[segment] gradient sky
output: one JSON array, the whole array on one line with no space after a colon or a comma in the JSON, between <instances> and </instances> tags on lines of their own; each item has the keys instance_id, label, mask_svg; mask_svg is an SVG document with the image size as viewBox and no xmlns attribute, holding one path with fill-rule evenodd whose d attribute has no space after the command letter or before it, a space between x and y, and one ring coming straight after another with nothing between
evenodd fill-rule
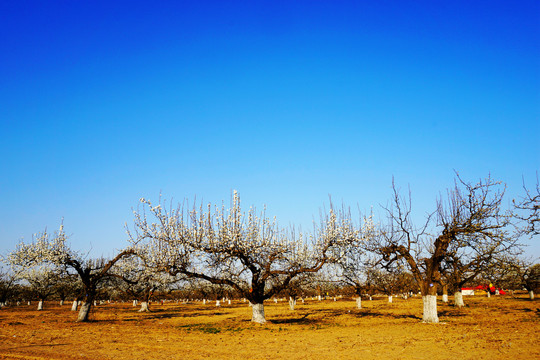
<instances>
[{"instance_id":1,"label":"gradient sky","mask_svg":"<svg viewBox=\"0 0 540 360\"><path fill-rule=\"evenodd\" d=\"M0 1L0 255L12 250L21 238L29 242L35 232L57 229L62 218L74 249L107 256L127 244L124 225L133 223L132 211L141 197L157 200L160 195L175 202L185 199L228 204L233 188L239 191L244 205L267 206L267 212L285 226L293 223L308 231L331 195L334 202L377 213L391 197L392 175L401 189L411 188L414 210L419 219L434 209L436 197L453 184L455 169L469 182L489 175L508 184L508 202L522 194L522 179L533 188L540 165L540 2L536 1L195 1ZM538 239L527 249L529 255L540 256Z\"/></svg>"}]
</instances>

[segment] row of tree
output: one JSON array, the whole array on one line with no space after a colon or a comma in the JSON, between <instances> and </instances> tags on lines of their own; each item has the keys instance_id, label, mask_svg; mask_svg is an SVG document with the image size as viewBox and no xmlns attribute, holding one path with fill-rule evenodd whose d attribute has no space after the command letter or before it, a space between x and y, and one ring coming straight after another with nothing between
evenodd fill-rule
<instances>
[{"instance_id":1,"label":"row of tree","mask_svg":"<svg viewBox=\"0 0 540 360\"><path fill-rule=\"evenodd\" d=\"M354 222L348 208L335 209L331 203L328 210L321 213L320 222L308 233L280 227L275 220L251 208L246 212L242 211L239 194L233 193L230 206L188 206L187 202L166 208L161 201L156 205L144 198L134 215L134 226L128 231L129 244L112 259L93 259L69 247L63 225L55 234L41 233L29 244L21 243L6 257L11 269L12 285L22 278L30 285L38 281L56 281L62 278L69 283L78 278L82 303L77 321L86 321L99 291L112 281L119 281L146 304L153 290L177 287L180 280L190 285L204 283L212 284L248 300L252 307L252 322L265 323L263 300L286 293L293 299L324 273L332 281L352 286L359 296L378 290L390 294L398 292L420 292L423 299L423 322L438 322L436 297L438 289L454 291L457 306L462 306L461 287L471 283L481 275L492 280L503 280L515 287L538 288L538 266L518 259L522 249L519 238L538 235L539 186L532 192L526 190L524 197L508 208L504 208L505 185L489 178L469 184L456 175L455 186L436 202L435 210L419 225L412 216L410 191L406 198L393 185L393 197L389 206L383 209L387 218L376 223L371 215ZM49 295L44 291L37 296L44 298Z\"/></svg>"}]
</instances>

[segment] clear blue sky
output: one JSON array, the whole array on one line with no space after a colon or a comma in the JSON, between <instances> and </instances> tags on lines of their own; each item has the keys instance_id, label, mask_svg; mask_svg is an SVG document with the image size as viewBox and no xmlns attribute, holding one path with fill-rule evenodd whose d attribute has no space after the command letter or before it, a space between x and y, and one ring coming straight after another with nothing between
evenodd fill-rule
<instances>
[{"instance_id":1,"label":"clear blue sky","mask_svg":"<svg viewBox=\"0 0 540 360\"><path fill-rule=\"evenodd\" d=\"M521 194L522 176L533 187L540 165L540 3L536 1L241 1L1 1L0 5L0 254L12 250L20 238L30 241L33 233L58 227L62 217L74 248L105 256L126 245L124 223L133 223L132 211L141 196L156 200L161 192L165 198L180 202L185 198L227 203L234 188L240 192L244 205L267 206L267 214L276 216L282 225L297 224L308 230L331 194L334 202L376 211L390 199L392 175L400 188L412 187L413 206L419 217L434 209L436 197L453 183L454 169L470 182L489 175L508 184L508 201ZM531 255L540 256L540 245L528 249Z\"/></svg>"}]
</instances>

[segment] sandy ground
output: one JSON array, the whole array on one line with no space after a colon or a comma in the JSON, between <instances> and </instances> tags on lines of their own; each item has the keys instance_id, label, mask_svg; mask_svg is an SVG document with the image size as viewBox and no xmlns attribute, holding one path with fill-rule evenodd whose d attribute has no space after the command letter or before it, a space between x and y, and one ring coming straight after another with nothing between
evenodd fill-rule
<instances>
[{"instance_id":1,"label":"sandy ground","mask_svg":"<svg viewBox=\"0 0 540 360\"><path fill-rule=\"evenodd\" d=\"M275 304L272 300L265 303L267 323L262 325L250 323L251 310L246 303L239 301L217 308L212 304L192 303L185 304L167 303L163 305L153 304L151 313L140 313L130 304L108 304L95 307L90 323L75 323L76 314L70 311L70 306L47 303L44 311L35 311L35 305L3 308L0 312L0 359L245 359L501 359L540 359L540 300L531 301L524 297L496 296L489 298L476 296L464 297L468 306L461 309L439 302L438 307L441 324L425 324L421 322L422 303L420 298L396 299L390 305L384 297L362 302L363 309L356 309L354 299L299 302L295 311L290 311L286 301Z\"/></svg>"}]
</instances>

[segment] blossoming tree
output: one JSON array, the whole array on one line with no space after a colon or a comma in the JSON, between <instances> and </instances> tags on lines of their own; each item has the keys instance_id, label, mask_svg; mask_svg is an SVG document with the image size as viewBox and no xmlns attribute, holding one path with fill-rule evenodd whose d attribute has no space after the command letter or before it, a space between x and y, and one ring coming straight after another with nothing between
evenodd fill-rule
<instances>
[{"instance_id":1,"label":"blossoming tree","mask_svg":"<svg viewBox=\"0 0 540 360\"><path fill-rule=\"evenodd\" d=\"M264 215L258 216L252 207L247 213L241 211L239 194L234 192L230 210L224 207L192 208L188 212L183 204L175 209L165 210L161 205L153 206L149 200L141 199L143 211L135 213L135 229L130 238L148 266L167 271L172 275L183 274L190 278L202 279L214 284L229 286L251 302L252 306L252 322L265 323L265 318L263 302L288 287L292 280L301 274L317 272L326 263L332 260L338 248L356 237L358 233L351 224L348 217L331 209L314 232L308 235L280 228L275 220L268 219ZM150 213L152 219L148 218L145 209Z\"/></svg>"},{"instance_id":2,"label":"blossoming tree","mask_svg":"<svg viewBox=\"0 0 540 360\"><path fill-rule=\"evenodd\" d=\"M113 259L96 258L98 259L87 258L78 252L71 250L66 243L66 235L62 225L58 231L51 236L47 231L37 235L32 243L26 244L23 242L19 243L15 251L8 255L9 262L13 265L23 267L48 266L63 268L78 275L83 285L84 295L84 302L80 309L77 320L79 322L87 321L88 317L99 287L108 277L112 276L111 269L116 262L124 257L131 255L134 252L130 249L121 250Z\"/></svg>"}]
</instances>

